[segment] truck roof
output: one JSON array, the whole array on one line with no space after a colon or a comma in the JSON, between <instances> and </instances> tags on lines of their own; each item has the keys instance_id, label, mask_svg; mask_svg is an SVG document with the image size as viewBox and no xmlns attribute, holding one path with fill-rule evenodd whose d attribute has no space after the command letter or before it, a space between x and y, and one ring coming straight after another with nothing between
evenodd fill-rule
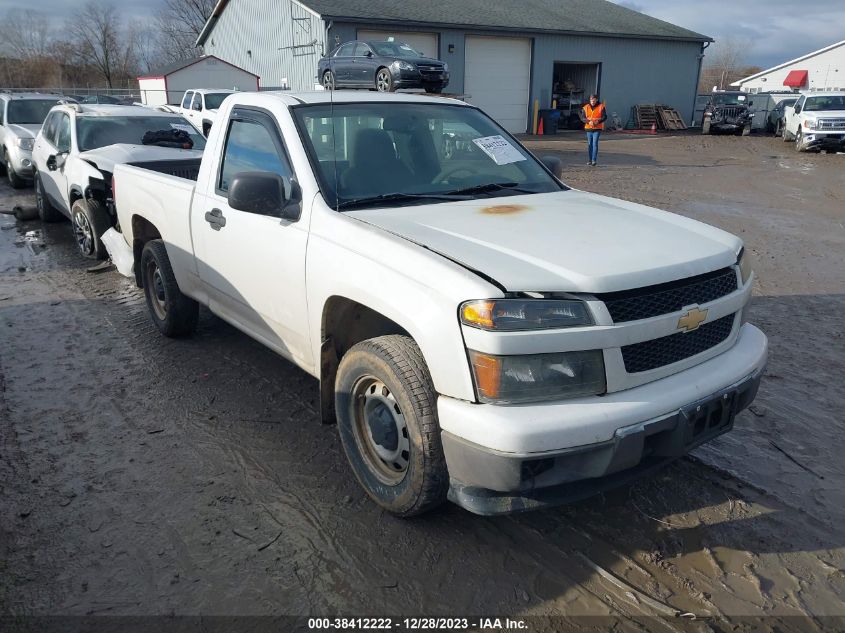
<instances>
[{"instance_id":1,"label":"truck roof","mask_svg":"<svg viewBox=\"0 0 845 633\"><path fill-rule=\"evenodd\" d=\"M422 93L384 93L367 91L347 90L333 91L320 90L307 92L275 91L262 92L258 94L276 97L287 105L330 103L385 102L416 103L437 103L453 105L468 105L458 99L440 95L435 96Z\"/></svg>"},{"instance_id":2,"label":"truck roof","mask_svg":"<svg viewBox=\"0 0 845 633\"><path fill-rule=\"evenodd\" d=\"M184 92L192 92L200 94L218 93L235 94L237 91L230 89L206 89L201 88L197 89L188 89Z\"/></svg>"},{"instance_id":3,"label":"truck roof","mask_svg":"<svg viewBox=\"0 0 845 633\"><path fill-rule=\"evenodd\" d=\"M138 117L171 117L180 116L178 113L164 112L145 107L126 105L98 104L64 104L60 107L70 112L75 112L77 117L99 116Z\"/></svg>"}]
</instances>

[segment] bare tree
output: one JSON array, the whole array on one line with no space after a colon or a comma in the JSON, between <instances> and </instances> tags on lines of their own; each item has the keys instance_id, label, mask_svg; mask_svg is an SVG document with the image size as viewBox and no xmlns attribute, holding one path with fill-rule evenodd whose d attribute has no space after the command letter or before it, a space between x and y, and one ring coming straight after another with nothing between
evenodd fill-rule
<instances>
[{"instance_id":1,"label":"bare tree","mask_svg":"<svg viewBox=\"0 0 845 633\"><path fill-rule=\"evenodd\" d=\"M110 89L115 82L126 79L132 74L132 70L137 64L136 52L138 41L137 33L130 28L124 28L121 24L118 14L114 6L102 0L91 0L67 23L67 31L76 54L82 62L94 68Z\"/></svg>"},{"instance_id":2,"label":"bare tree","mask_svg":"<svg viewBox=\"0 0 845 633\"><path fill-rule=\"evenodd\" d=\"M29 10L9 9L0 23L0 39L7 54L18 59L26 60L47 57L52 40L50 24L46 15L38 11Z\"/></svg>"},{"instance_id":3,"label":"bare tree","mask_svg":"<svg viewBox=\"0 0 845 633\"><path fill-rule=\"evenodd\" d=\"M216 0L166 0L156 18L158 33L158 54L162 61L169 62L193 57L202 51L195 46L196 40L210 17L216 4Z\"/></svg>"},{"instance_id":4,"label":"bare tree","mask_svg":"<svg viewBox=\"0 0 845 633\"><path fill-rule=\"evenodd\" d=\"M709 55L702 73L702 85L708 90L713 86L724 89L728 88L731 82L742 77L741 70L747 67L744 61L750 49L747 40L733 36L729 36L713 45L713 52Z\"/></svg>"}]
</instances>

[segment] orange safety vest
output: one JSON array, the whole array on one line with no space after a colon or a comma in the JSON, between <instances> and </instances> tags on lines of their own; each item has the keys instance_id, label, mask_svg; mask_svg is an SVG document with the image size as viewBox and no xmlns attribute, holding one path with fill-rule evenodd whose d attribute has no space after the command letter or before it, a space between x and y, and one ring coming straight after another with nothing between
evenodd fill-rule
<instances>
[{"instance_id":1,"label":"orange safety vest","mask_svg":"<svg viewBox=\"0 0 845 633\"><path fill-rule=\"evenodd\" d=\"M604 130L604 125L602 122L592 123L590 119L601 119L604 113L605 107L603 103L599 103L594 107L587 103L583 107L587 120L585 127L586 130Z\"/></svg>"}]
</instances>

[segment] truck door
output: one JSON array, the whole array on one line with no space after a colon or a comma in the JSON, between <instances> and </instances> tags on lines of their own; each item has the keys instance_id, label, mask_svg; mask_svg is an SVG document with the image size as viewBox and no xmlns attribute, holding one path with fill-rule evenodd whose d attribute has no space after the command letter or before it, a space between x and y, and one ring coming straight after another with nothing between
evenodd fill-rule
<instances>
[{"instance_id":1,"label":"truck door","mask_svg":"<svg viewBox=\"0 0 845 633\"><path fill-rule=\"evenodd\" d=\"M301 223L282 220L278 217L232 209L228 204L228 187L238 172L253 171L274 172L287 179L295 179L284 143L275 120L267 112L245 108L235 108L225 123L226 131L217 171L207 184L204 194L197 196L192 206L192 232L199 276L208 290L210 306L215 311L282 354L308 367L312 366L308 332L305 286L305 259L308 228Z\"/></svg>"},{"instance_id":2,"label":"truck door","mask_svg":"<svg viewBox=\"0 0 845 633\"><path fill-rule=\"evenodd\" d=\"M798 130L801 112L806 98L802 95L797 102L791 107L787 106L785 110L785 126L787 131L794 136Z\"/></svg>"}]
</instances>

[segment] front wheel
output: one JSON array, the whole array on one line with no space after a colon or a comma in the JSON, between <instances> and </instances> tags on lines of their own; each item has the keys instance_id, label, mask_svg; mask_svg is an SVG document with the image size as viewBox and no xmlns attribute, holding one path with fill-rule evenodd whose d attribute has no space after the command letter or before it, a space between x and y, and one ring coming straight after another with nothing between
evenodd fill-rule
<instances>
[{"instance_id":1,"label":"front wheel","mask_svg":"<svg viewBox=\"0 0 845 633\"><path fill-rule=\"evenodd\" d=\"M183 294L179 288L163 241L158 239L147 242L143 249L141 259L141 275L146 301L151 318L163 335L170 337L177 337L191 334L196 328L198 320L199 306L197 302Z\"/></svg>"},{"instance_id":2,"label":"front wheel","mask_svg":"<svg viewBox=\"0 0 845 633\"><path fill-rule=\"evenodd\" d=\"M775 125L775 129L774 133L776 137L780 137L783 136L783 127L782 123L779 119Z\"/></svg>"},{"instance_id":3,"label":"front wheel","mask_svg":"<svg viewBox=\"0 0 845 633\"><path fill-rule=\"evenodd\" d=\"M799 152L803 152L807 149L804 147L804 143L803 134L801 128L799 128L795 136L795 150Z\"/></svg>"},{"instance_id":4,"label":"front wheel","mask_svg":"<svg viewBox=\"0 0 845 633\"><path fill-rule=\"evenodd\" d=\"M8 156L5 159L5 169L8 181L10 185L13 189L19 189L23 188L27 185L27 181L18 176L13 167L8 161Z\"/></svg>"},{"instance_id":5,"label":"front wheel","mask_svg":"<svg viewBox=\"0 0 845 633\"><path fill-rule=\"evenodd\" d=\"M331 70L327 70L323 75L322 80L322 84L325 90L335 90L335 81L334 76Z\"/></svg>"},{"instance_id":6,"label":"front wheel","mask_svg":"<svg viewBox=\"0 0 845 633\"><path fill-rule=\"evenodd\" d=\"M367 340L353 346L343 357L339 366L335 384L335 402L340 438L346 455L355 476L368 495L379 505L395 515L405 517L421 514L438 506L445 500L449 485L448 473L442 447L436 406L437 396L421 350L410 337L399 335L388 335Z\"/></svg>"},{"instance_id":7,"label":"front wheel","mask_svg":"<svg viewBox=\"0 0 845 633\"><path fill-rule=\"evenodd\" d=\"M110 228L111 224L108 214L103 204L95 200L79 200L73 203L71 210L71 217L74 235L80 254L89 259L102 260L108 258L108 253L100 237Z\"/></svg>"},{"instance_id":8,"label":"front wheel","mask_svg":"<svg viewBox=\"0 0 845 633\"><path fill-rule=\"evenodd\" d=\"M425 92L427 93L434 94L441 94L443 89L440 87L430 86L426 86L425 88Z\"/></svg>"},{"instance_id":9,"label":"front wheel","mask_svg":"<svg viewBox=\"0 0 845 633\"><path fill-rule=\"evenodd\" d=\"M376 90L380 92L392 92L396 90L392 77L389 70L385 68L380 68L377 73L375 82Z\"/></svg>"},{"instance_id":10,"label":"front wheel","mask_svg":"<svg viewBox=\"0 0 845 633\"><path fill-rule=\"evenodd\" d=\"M710 120L705 118L705 119L702 124L702 134L705 135L709 135L711 132L711 124Z\"/></svg>"}]
</instances>

